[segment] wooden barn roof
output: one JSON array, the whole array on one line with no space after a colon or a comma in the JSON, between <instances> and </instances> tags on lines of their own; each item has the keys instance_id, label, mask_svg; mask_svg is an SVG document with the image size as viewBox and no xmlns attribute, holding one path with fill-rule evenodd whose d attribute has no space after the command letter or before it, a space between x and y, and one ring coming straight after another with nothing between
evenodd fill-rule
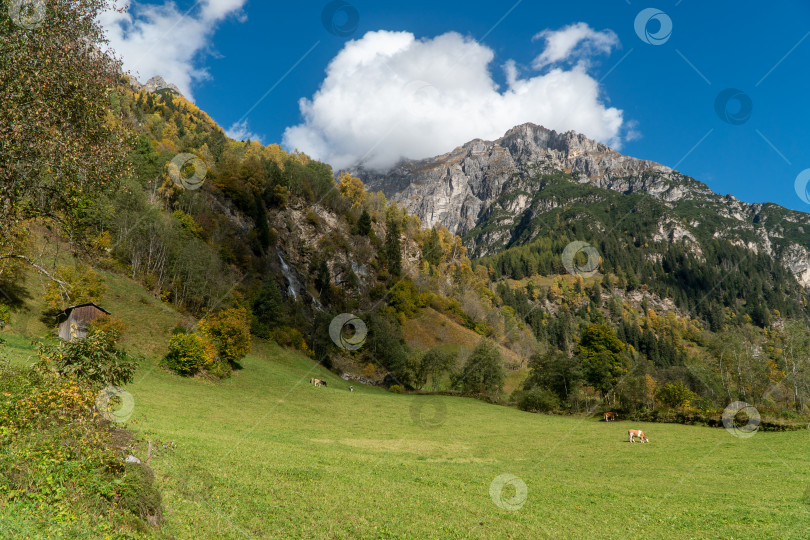
<instances>
[{"instance_id":1,"label":"wooden barn roof","mask_svg":"<svg viewBox=\"0 0 810 540\"><path fill-rule=\"evenodd\" d=\"M77 304L79 305L70 306L61 313L68 317L71 311L78 308L92 306L98 309L108 315L112 314L105 309L98 305L93 302L86 302L88 303Z\"/></svg>"}]
</instances>

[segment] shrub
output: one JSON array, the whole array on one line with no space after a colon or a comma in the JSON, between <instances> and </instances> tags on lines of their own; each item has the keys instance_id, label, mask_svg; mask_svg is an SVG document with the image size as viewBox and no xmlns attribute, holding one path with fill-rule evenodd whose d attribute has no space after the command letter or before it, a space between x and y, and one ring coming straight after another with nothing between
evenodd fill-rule
<instances>
[{"instance_id":1,"label":"shrub","mask_svg":"<svg viewBox=\"0 0 810 540\"><path fill-rule=\"evenodd\" d=\"M195 334L178 334L172 336L169 345L169 350L165 358L165 362L168 367L174 371L182 375L193 375L202 369L211 366L215 360L215 350L213 345L202 336Z\"/></svg>"},{"instance_id":2,"label":"shrub","mask_svg":"<svg viewBox=\"0 0 810 540\"><path fill-rule=\"evenodd\" d=\"M518 392L516 398L518 407L522 410L532 412L548 412L559 408L560 404L559 397L553 391L539 387L532 388L532 389Z\"/></svg>"},{"instance_id":3,"label":"shrub","mask_svg":"<svg viewBox=\"0 0 810 540\"><path fill-rule=\"evenodd\" d=\"M40 345L36 368L41 372L54 371L62 375L72 376L78 379L84 380L96 386L115 385L117 386L131 382L138 363L124 352L116 347L117 334L113 331L107 332L91 328L86 338L68 342L62 341L56 345Z\"/></svg>"},{"instance_id":4,"label":"shrub","mask_svg":"<svg viewBox=\"0 0 810 540\"><path fill-rule=\"evenodd\" d=\"M287 326L283 326L273 330L270 335L277 344L284 347L294 348L310 354L312 352L309 347L303 334L297 329Z\"/></svg>"},{"instance_id":5,"label":"shrub","mask_svg":"<svg viewBox=\"0 0 810 540\"><path fill-rule=\"evenodd\" d=\"M397 384L390 386L389 391L390 391L397 394L404 394L405 390L399 385Z\"/></svg>"},{"instance_id":6,"label":"shrub","mask_svg":"<svg viewBox=\"0 0 810 540\"><path fill-rule=\"evenodd\" d=\"M695 394L681 382L680 382L666 384L658 390L656 396L666 407L676 408L685 407L689 405L691 400L695 398Z\"/></svg>"},{"instance_id":7,"label":"shrub","mask_svg":"<svg viewBox=\"0 0 810 540\"><path fill-rule=\"evenodd\" d=\"M306 219L308 223L316 227L318 227L320 223L320 218L311 208L307 210L306 215Z\"/></svg>"},{"instance_id":8,"label":"shrub","mask_svg":"<svg viewBox=\"0 0 810 540\"><path fill-rule=\"evenodd\" d=\"M105 315L96 319L90 323L90 331L102 332L111 337L114 341L118 340L126 329L126 324L120 319L109 315Z\"/></svg>"},{"instance_id":9,"label":"shrub","mask_svg":"<svg viewBox=\"0 0 810 540\"><path fill-rule=\"evenodd\" d=\"M119 428L114 428L103 418L96 405L97 390L86 381L71 377L56 376L50 371L15 370L0 364L0 506L13 505L18 509L32 508L37 518L64 523L78 521L82 513L90 512L92 521L107 520L115 526L118 537L129 539L128 530L145 530L147 523L157 524L161 516L160 499L149 468L130 472L130 467L122 462L129 448L120 446L120 433L129 433ZM119 508L130 513L116 513ZM142 521L134 524L136 516Z\"/></svg>"},{"instance_id":10,"label":"shrub","mask_svg":"<svg viewBox=\"0 0 810 540\"><path fill-rule=\"evenodd\" d=\"M235 364L250 352L251 346L250 325L248 321L247 311L243 308L231 308L223 311L213 316L200 320L200 328L202 335L214 344L218 354L219 360L231 364Z\"/></svg>"},{"instance_id":11,"label":"shrub","mask_svg":"<svg viewBox=\"0 0 810 540\"><path fill-rule=\"evenodd\" d=\"M55 282L49 281L46 287L45 302L51 311L59 312L67 307L67 299L73 304L99 301L106 291L106 286L103 278L87 265L80 264L75 266L59 266L56 273L66 285L66 291L62 290Z\"/></svg>"},{"instance_id":12,"label":"shrub","mask_svg":"<svg viewBox=\"0 0 810 540\"><path fill-rule=\"evenodd\" d=\"M130 512L145 521L157 524L161 521L162 514L161 509L161 495L154 483L154 473L149 467L143 464L127 464L115 495L117 506Z\"/></svg>"}]
</instances>

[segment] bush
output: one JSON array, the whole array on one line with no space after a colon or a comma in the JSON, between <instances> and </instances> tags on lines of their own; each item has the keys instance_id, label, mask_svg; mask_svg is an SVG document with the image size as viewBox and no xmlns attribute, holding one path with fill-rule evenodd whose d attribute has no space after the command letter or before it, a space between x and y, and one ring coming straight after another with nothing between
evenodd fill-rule
<instances>
[{"instance_id":1,"label":"bush","mask_svg":"<svg viewBox=\"0 0 810 540\"><path fill-rule=\"evenodd\" d=\"M303 334L297 329L286 326L282 326L273 330L270 334L270 337L279 345L283 347L294 348L303 351L309 355L313 354L307 343Z\"/></svg>"},{"instance_id":2,"label":"bush","mask_svg":"<svg viewBox=\"0 0 810 540\"><path fill-rule=\"evenodd\" d=\"M531 388L533 389L518 392L516 396L517 405L522 410L530 412L547 412L555 410L560 407L560 402L559 398L553 391L539 387Z\"/></svg>"},{"instance_id":3,"label":"bush","mask_svg":"<svg viewBox=\"0 0 810 540\"><path fill-rule=\"evenodd\" d=\"M675 408L687 407L696 396L686 385L679 381L674 383L669 383L660 388L656 394L656 396L666 407Z\"/></svg>"},{"instance_id":4,"label":"bush","mask_svg":"<svg viewBox=\"0 0 810 540\"><path fill-rule=\"evenodd\" d=\"M393 393L400 394L404 394L405 390L399 385L398 384L394 384L388 389Z\"/></svg>"},{"instance_id":5,"label":"bush","mask_svg":"<svg viewBox=\"0 0 810 540\"><path fill-rule=\"evenodd\" d=\"M147 530L147 523L158 524L161 516L160 499L149 468L130 472L130 467L122 462L130 446L120 447L120 433L130 434L120 428L114 428L103 417L96 405L97 390L86 381L45 372L26 370L18 371L0 364L0 506L30 513L37 518L50 523L79 523L88 512L92 522L115 528L117 537L130 538L129 531ZM58 538L79 536L58 534Z\"/></svg>"},{"instance_id":6,"label":"bush","mask_svg":"<svg viewBox=\"0 0 810 540\"><path fill-rule=\"evenodd\" d=\"M51 311L58 312L66 308L68 299L73 305L88 302L97 302L103 297L106 291L106 285L103 278L90 267L81 263L75 266L58 266L56 274L66 285L66 292L54 282L50 280L46 286L45 303Z\"/></svg>"},{"instance_id":7,"label":"bush","mask_svg":"<svg viewBox=\"0 0 810 540\"><path fill-rule=\"evenodd\" d=\"M247 311L243 308L231 308L223 311L213 316L208 317L200 321L201 334L215 345L219 360L231 364L235 364L250 352L251 342L250 325L248 321Z\"/></svg>"},{"instance_id":8,"label":"bush","mask_svg":"<svg viewBox=\"0 0 810 540\"><path fill-rule=\"evenodd\" d=\"M306 219L308 223L316 227L318 227L321 221L318 215L311 209L309 209L306 213Z\"/></svg>"},{"instance_id":9,"label":"bush","mask_svg":"<svg viewBox=\"0 0 810 540\"><path fill-rule=\"evenodd\" d=\"M113 385L118 386L131 382L138 362L131 358L123 351L116 347L117 333L113 330L108 332L91 328L86 338L68 342L63 340L57 345L40 345L36 369L41 372L52 371L86 381L95 386Z\"/></svg>"},{"instance_id":10,"label":"bush","mask_svg":"<svg viewBox=\"0 0 810 540\"><path fill-rule=\"evenodd\" d=\"M178 334L172 336L169 345L169 350L165 358L165 362L168 367L174 371L182 375L194 375L202 369L211 366L215 360L215 350L212 344L202 336L195 334Z\"/></svg>"},{"instance_id":11,"label":"bush","mask_svg":"<svg viewBox=\"0 0 810 540\"><path fill-rule=\"evenodd\" d=\"M114 341L118 340L126 329L126 324L120 319L109 315L105 315L92 321L89 326L91 331L102 332L111 337Z\"/></svg>"},{"instance_id":12,"label":"bush","mask_svg":"<svg viewBox=\"0 0 810 540\"><path fill-rule=\"evenodd\" d=\"M118 507L126 510L139 517L146 522L159 523L162 517L161 504L161 495L154 483L154 473L149 467L143 464L127 464L116 494L116 502Z\"/></svg>"}]
</instances>

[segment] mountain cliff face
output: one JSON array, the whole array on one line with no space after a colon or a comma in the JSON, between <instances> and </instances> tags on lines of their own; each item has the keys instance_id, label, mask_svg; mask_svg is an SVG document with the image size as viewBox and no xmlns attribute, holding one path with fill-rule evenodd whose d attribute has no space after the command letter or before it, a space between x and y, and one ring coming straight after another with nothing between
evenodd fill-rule
<instances>
[{"instance_id":1,"label":"mountain cliff face","mask_svg":"<svg viewBox=\"0 0 810 540\"><path fill-rule=\"evenodd\" d=\"M531 231L516 231L543 214L578 202L596 206L616 207L616 200L609 192L640 196L656 206L659 227L653 239L662 242L687 242L695 254L700 255L702 238L719 238L775 258L793 273L804 286L810 286L810 215L785 209L775 204L747 204L729 195L723 197L713 192L704 184L663 165L622 155L607 146L573 132L559 133L531 123L513 128L496 141L473 140L444 155L418 161L404 161L391 170L383 173L361 169L353 172L364 181L370 191L380 190L421 218L426 225L440 224L463 237L472 256L485 256L531 239ZM577 201L548 189L546 178L552 175L562 176L570 183L580 184L585 189L577 191Z\"/></svg>"}]
</instances>

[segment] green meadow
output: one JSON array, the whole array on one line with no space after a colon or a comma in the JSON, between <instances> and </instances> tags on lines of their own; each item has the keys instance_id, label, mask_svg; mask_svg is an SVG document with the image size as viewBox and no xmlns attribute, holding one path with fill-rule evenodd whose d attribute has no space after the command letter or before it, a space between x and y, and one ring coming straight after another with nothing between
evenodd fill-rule
<instances>
[{"instance_id":1,"label":"green meadow","mask_svg":"<svg viewBox=\"0 0 810 540\"><path fill-rule=\"evenodd\" d=\"M627 535L660 538L804 538L810 535L810 509L805 491L810 483L810 433L757 433L749 439L735 438L722 429L665 424L605 423L592 418L557 417L532 414L463 398L398 395L358 385L349 393L348 383L320 369L302 356L273 346L257 344L241 371L222 383L176 377L147 362L129 389L136 403L128 425L155 447L151 462L163 494L166 537L184 538L613 538ZM506 485L499 496L514 509L496 506L490 492L492 482L501 474L513 474L525 483L525 502L520 486ZM645 429L652 442L632 445L625 439L628 427ZM315 388L308 383L312 375L328 380L327 388Z\"/></svg>"},{"instance_id":2,"label":"green meadow","mask_svg":"<svg viewBox=\"0 0 810 540\"><path fill-rule=\"evenodd\" d=\"M163 497L164 520L160 538L616 538L630 535L651 538L807 538L810 534L810 432L759 433L743 440L722 429L668 424L648 424L624 421L605 423L594 417L567 417L539 415L459 397L396 394L358 384L353 387L300 354L259 340L231 378L217 382L173 375L158 365L171 328L183 317L155 301L125 301L140 289L126 278L108 275L107 305L130 325L124 341L129 349L145 356L129 390L135 406L126 425L140 437L137 456L145 460L148 440L153 445L151 464ZM17 325L3 332L4 353L15 365L29 365L36 351L30 334L44 331L33 315L16 317ZM650 444L629 444L627 428L642 428L650 437ZM500 488L492 483L503 474L518 478ZM316 388L308 383L312 376L328 381L328 387ZM0 509L1 523L15 518ZM28 313L40 309L33 300Z\"/></svg>"}]
</instances>

